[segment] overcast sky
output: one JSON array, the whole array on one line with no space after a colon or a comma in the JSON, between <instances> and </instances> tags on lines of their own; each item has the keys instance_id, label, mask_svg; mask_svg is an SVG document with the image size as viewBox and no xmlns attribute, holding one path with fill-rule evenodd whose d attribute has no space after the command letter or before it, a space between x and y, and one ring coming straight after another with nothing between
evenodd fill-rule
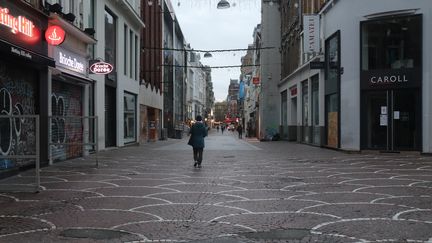
<instances>
[{"instance_id":1,"label":"overcast sky","mask_svg":"<svg viewBox=\"0 0 432 243\"><path fill-rule=\"evenodd\" d=\"M192 48L198 50L242 49L248 48L248 44L253 44L253 31L256 26L261 20L260 0L228 0L231 4L231 8L227 9L217 9L216 7L219 0L171 0L181 28L187 43L190 43ZM212 78L216 102L226 100L230 79L239 79L240 72L240 68L212 68ZM213 58L204 58L201 52L201 61L204 65L213 66L240 65L241 63L240 58L246 54L246 51L239 51L235 52L222 52L212 53Z\"/></svg>"}]
</instances>

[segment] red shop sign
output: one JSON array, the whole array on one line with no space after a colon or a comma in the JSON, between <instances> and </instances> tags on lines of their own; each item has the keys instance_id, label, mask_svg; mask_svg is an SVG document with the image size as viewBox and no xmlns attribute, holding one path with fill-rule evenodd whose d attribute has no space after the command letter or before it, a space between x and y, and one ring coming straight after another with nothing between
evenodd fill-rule
<instances>
[{"instance_id":1,"label":"red shop sign","mask_svg":"<svg viewBox=\"0 0 432 243\"><path fill-rule=\"evenodd\" d=\"M46 30L45 34L45 38L48 43L49 44L55 46L59 45L64 42L65 36L65 31L59 26L53 25L55 26L51 26Z\"/></svg>"},{"instance_id":2,"label":"red shop sign","mask_svg":"<svg viewBox=\"0 0 432 243\"><path fill-rule=\"evenodd\" d=\"M258 85L260 82L260 78L258 77L253 77L252 79L252 83L256 85Z\"/></svg>"},{"instance_id":3,"label":"red shop sign","mask_svg":"<svg viewBox=\"0 0 432 243\"><path fill-rule=\"evenodd\" d=\"M292 88L290 89L291 95L292 96L296 96L297 94L297 87Z\"/></svg>"}]
</instances>

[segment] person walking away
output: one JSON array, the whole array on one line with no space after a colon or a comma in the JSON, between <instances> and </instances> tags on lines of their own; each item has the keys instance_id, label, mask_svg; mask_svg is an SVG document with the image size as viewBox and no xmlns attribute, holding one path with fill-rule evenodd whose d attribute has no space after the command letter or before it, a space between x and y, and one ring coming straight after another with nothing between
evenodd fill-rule
<instances>
[{"instance_id":1,"label":"person walking away","mask_svg":"<svg viewBox=\"0 0 432 243\"><path fill-rule=\"evenodd\" d=\"M237 128L239 139L242 139L242 135L243 129L240 123L237 127Z\"/></svg>"},{"instance_id":2,"label":"person walking away","mask_svg":"<svg viewBox=\"0 0 432 243\"><path fill-rule=\"evenodd\" d=\"M196 120L195 124L191 126L190 133L189 131L190 136L188 144L192 146L193 150L194 162L194 167L196 167L201 168L201 164L203 159L204 141L204 137L206 137L208 133L207 134L207 129L203 123L202 121L202 117L198 115L196 118Z\"/></svg>"},{"instance_id":3,"label":"person walking away","mask_svg":"<svg viewBox=\"0 0 432 243\"><path fill-rule=\"evenodd\" d=\"M219 126L216 127L217 131L218 133L219 131Z\"/></svg>"},{"instance_id":4,"label":"person walking away","mask_svg":"<svg viewBox=\"0 0 432 243\"><path fill-rule=\"evenodd\" d=\"M222 135L223 134L225 129L225 125L222 125L221 128Z\"/></svg>"}]
</instances>

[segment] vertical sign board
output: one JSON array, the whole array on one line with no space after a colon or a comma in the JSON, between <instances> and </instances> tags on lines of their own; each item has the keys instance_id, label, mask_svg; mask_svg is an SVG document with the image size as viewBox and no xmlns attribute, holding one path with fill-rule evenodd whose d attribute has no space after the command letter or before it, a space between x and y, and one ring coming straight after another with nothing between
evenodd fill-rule
<instances>
[{"instance_id":1,"label":"vertical sign board","mask_svg":"<svg viewBox=\"0 0 432 243\"><path fill-rule=\"evenodd\" d=\"M319 38L320 29L319 24L319 16L317 15L304 15L303 17L304 33L304 42L303 49L304 53L308 53L309 54L314 53L318 53L320 45Z\"/></svg>"}]
</instances>

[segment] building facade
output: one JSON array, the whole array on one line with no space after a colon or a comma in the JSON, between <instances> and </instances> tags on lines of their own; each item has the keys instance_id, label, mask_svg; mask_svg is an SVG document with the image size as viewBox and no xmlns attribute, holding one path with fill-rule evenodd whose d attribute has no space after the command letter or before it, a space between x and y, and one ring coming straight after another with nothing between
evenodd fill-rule
<instances>
[{"instance_id":1,"label":"building facade","mask_svg":"<svg viewBox=\"0 0 432 243\"><path fill-rule=\"evenodd\" d=\"M48 163L48 135L50 127L48 120L50 98L49 85L49 67L55 67L55 61L48 56L48 44L43 35L48 27L48 13L43 11L43 4L37 0L30 3L22 1L14 1L0 0L0 12L2 17L0 21L0 112L0 152L1 156L20 155L36 155L36 139L39 139L41 146L40 157L42 165ZM2 159L0 170L0 177L12 170L17 170L24 167L34 165L34 161L24 160ZM12 115L40 115L40 125L37 129L35 119L26 119L22 118L12 119ZM35 136L38 128L40 132L40 137ZM18 26L11 24L19 22Z\"/></svg>"},{"instance_id":2,"label":"building facade","mask_svg":"<svg viewBox=\"0 0 432 243\"><path fill-rule=\"evenodd\" d=\"M325 1L321 0L304 0L296 2L295 1L281 2L281 62L282 60L281 80L279 84L279 91L281 107L280 133L282 139L323 146L337 147L338 142L337 137L338 131L331 128L325 131L325 124L334 124L333 120L334 113L324 116L324 107L321 101L324 97L324 70L310 68L310 62L319 62L323 59L321 43L318 38L320 32L316 22L309 22L309 19L315 20L319 18L318 13ZM324 119L330 119L330 123Z\"/></svg>"},{"instance_id":3,"label":"building facade","mask_svg":"<svg viewBox=\"0 0 432 243\"><path fill-rule=\"evenodd\" d=\"M281 109L281 126L284 138L305 143L351 151L374 150L391 152L398 151L417 151L431 153L431 124L430 120L431 108L429 104L431 59L426 53L431 49L429 42L431 31L426 23L430 23L432 6L429 1L413 1L408 4L406 1L334 1L302 1L296 4L292 2L283 3L281 7L282 15L282 79L279 85Z\"/></svg>"},{"instance_id":4,"label":"building facade","mask_svg":"<svg viewBox=\"0 0 432 243\"><path fill-rule=\"evenodd\" d=\"M98 41L94 48L94 59L103 61L112 65L114 70L106 75L91 74L91 78L96 80L95 96L96 98L95 113L98 117L99 121L98 127L99 131L99 149L103 149L111 147L118 147L139 142L139 125L138 104L140 87L139 79L140 55L140 34L144 24L140 17L140 13L134 10L140 9L140 1L119 1L103 0L101 1L94 1L94 14L86 13L93 17L96 31L95 37Z\"/></svg>"},{"instance_id":5,"label":"building facade","mask_svg":"<svg viewBox=\"0 0 432 243\"><path fill-rule=\"evenodd\" d=\"M337 98L335 102L339 104L338 116L340 148L346 150L368 150L395 151L413 150L428 153L432 152L432 130L430 116L432 109L430 104L432 59L429 54L432 47L429 41L432 37L432 31L429 27L432 17L432 6L428 0L406 1L385 1L363 1L361 4L355 1L332 1L321 10L325 59L328 64L326 69L327 75L326 86L336 85Z\"/></svg>"},{"instance_id":6,"label":"building facade","mask_svg":"<svg viewBox=\"0 0 432 243\"><path fill-rule=\"evenodd\" d=\"M141 42L140 73L140 93L139 97L140 131L140 143L144 143L150 141L155 141L162 138L162 118L163 102L162 79L162 73L163 69L162 62L163 53L162 48L162 19L164 10L163 6L163 2L159 1L150 2L145 0L141 1L141 17L146 27L142 29L140 41Z\"/></svg>"},{"instance_id":7,"label":"building facade","mask_svg":"<svg viewBox=\"0 0 432 243\"><path fill-rule=\"evenodd\" d=\"M261 38L260 42L262 48L273 47L270 49L262 49L260 52L260 77L259 106L258 134L260 139L270 139L275 135L279 133L280 104L279 99L278 84L280 80L280 57L279 46L280 48L280 24L281 26L280 4L278 0L262 0L262 7Z\"/></svg>"}]
</instances>

